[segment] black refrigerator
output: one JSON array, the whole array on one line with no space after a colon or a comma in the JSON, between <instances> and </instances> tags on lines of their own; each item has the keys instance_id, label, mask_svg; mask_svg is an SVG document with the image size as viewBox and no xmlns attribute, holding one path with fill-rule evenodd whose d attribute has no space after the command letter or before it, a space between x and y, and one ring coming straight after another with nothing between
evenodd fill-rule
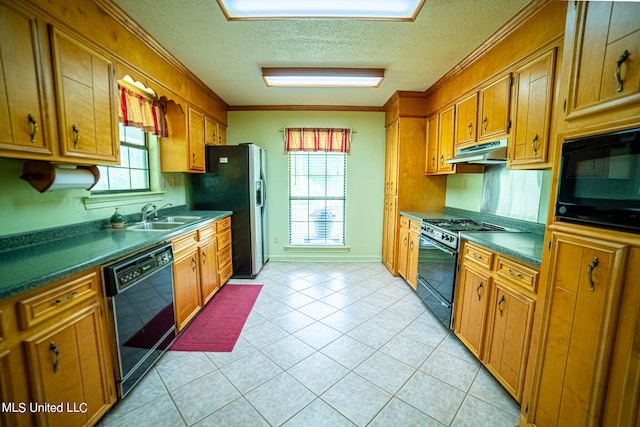
<instances>
[{"instance_id":1,"label":"black refrigerator","mask_svg":"<svg viewBox=\"0 0 640 427\"><path fill-rule=\"evenodd\" d=\"M233 278L255 278L268 259L266 212L265 172L266 166L266 151L251 142L234 146L206 146L206 174L193 174L191 192L194 208L198 210L228 210L234 212L231 219L232 227Z\"/></svg>"}]
</instances>

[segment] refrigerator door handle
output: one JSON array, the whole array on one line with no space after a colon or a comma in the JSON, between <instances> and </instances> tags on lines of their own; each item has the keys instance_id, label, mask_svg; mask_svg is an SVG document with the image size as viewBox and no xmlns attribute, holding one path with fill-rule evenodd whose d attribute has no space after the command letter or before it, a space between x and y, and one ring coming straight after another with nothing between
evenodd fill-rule
<instances>
[{"instance_id":1,"label":"refrigerator door handle","mask_svg":"<svg viewBox=\"0 0 640 427\"><path fill-rule=\"evenodd\" d=\"M263 207L264 205L264 194L263 196L264 188L264 181L261 179L256 181L256 202L258 207Z\"/></svg>"}]
</instances>

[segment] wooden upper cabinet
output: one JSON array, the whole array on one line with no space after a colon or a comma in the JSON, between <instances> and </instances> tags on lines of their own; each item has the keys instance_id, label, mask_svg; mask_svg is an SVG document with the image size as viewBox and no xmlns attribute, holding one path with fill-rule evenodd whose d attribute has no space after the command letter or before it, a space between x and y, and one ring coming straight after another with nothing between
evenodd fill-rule
<instances>
[{"instance_id":1,"label":"wooden upper cabinet","mask_svg":"<svg viewBox=\"0 0 640 427\"><path fill-rule=\"evenodd\" d=\"M452 106L439 113L438 159L438 172L443 173L451 173L455 172L455 164L447 164L446 161L454 157L454 125L455 127L454 119L455 107Z\"/></svg>"},{"instance_id":2,"label":"wooden upper cabinet","mask_svg":"<svg viewBox=\"0 0 640 427\"><path fill-rule=\"evenodd\" d=\"M478 134L478 140L486 140L507 134L509 129L510 102L511 84L512 81L510 73L480 90L479 97Z\"/></svg>"},{"instance_id":3,"label":"wooden upper cabinet","mask_svg":"<svg viewBox=\"0 0 640 427\"><path fill-rule=\"evenodd\" d=\"M52 45L55 82L57 101L61 155L85 163L119 163L119 142L116 88L113 62L109 59L54 27L50 26L50 36Z\"/></svg>"},{"instance_id":4,"label":"wooden upper cabinet","mask_svg":"<svg viewBox=\"0 0 640 427\"><path fill-rule=\"evenodd\" d=\"M509 143L507 165L511 168L519 168L536 167L539 163L547 163L554 84L554 75L556 52L555 48L521 66L514 72L515 85L513 118L514 126Z\"/></svg>"},{"instance_id":5,"label":"wooden upper cabinet","mask_svg":"<svg viewBox=\"0 0 640 427\"><path fill-rule=\"evenodd\" d=\"M188 131L189 171L204 171L205 169L204 149L205 141L205 129L204 114L201 112L190 107L188 107L188 118L189 124Z\"/></svg>"},{"instance_id":6,"label":"wooden upper cabinet","mask_svg":"<svg viewBox=\"0 0 640 427\"><path fill-rule=\"evenodd\" d=\"M4 156L6 151L10 151L8 156L27 156L35 154L52 155L52 141L45 132L47 128L45 121L46 114L44 108L47 102L45 98L45 71L41 57L41 30L39 21L33 16L0 3L0 154Z\"/></svg>"},{"instance_id":7,"label":"wooden upper cabinet","mask_svg":"<svg viewBox=\"0 0 640 427\"><path fill-rule=\"evenodd\" d=\"M638 103L640 98L640 4L633 2L577 2L568 6L567 17L567 54L570 59L570 71L569 91L566 108L566 119L569 120Z\"/></svg>"},{"instance_id":8,"label":"wooden upper cabinet","mask_svg":"<svg viewBox=\"0 0 640 427\"><path fill-rule=\"evenodd\" d=\"M425 174L435 174L438 170L438 148L439 144L438 137L439 131L438 127L439 121L439 117L437 113L427 118L426 141Z\"/></svg>"},{"instance_id":9,"label":"wooden upper cabinet","mask_svg":"<svg viewBox=\"0 0 640 427\"><path fill-rule=\"evenodd\" d=\"M477 119L478 97L478 93L474 93L455 104L455 133L456 137L455 142L456 147L467 146L475 142L477 129L476 123Z\"/></svg>"},{"instance_id":10,"label":"wooden upper cabinet","mask_svg":"<svg viewBox=\"0 0 640 427\"><path fill-rule=\"evenodd\" d=\"M205 114L205 145L226 145L226 127L222 124Z\"/></svg>"}]
</instances>

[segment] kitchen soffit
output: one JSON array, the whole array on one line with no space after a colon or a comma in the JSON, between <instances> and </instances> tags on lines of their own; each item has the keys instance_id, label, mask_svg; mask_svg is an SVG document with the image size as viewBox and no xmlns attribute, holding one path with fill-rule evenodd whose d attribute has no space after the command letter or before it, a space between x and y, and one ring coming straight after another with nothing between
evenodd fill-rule
<instances>
[{"instance_id":1,"label":"kitchen soffit","mask_svg":"<svg viewBox=\"0 0 640 427\"><path fill-rule=\"evenodd\" d=\"M227 103L232 107L294 105L323 106L363 106L380 107L397 91L424 91L473 51L523 8L530 0L427 0L414 22L331 19L305 19L228 21L214 0L113 0L117 5ZM261 75L261 67L288 67L385 68L385 77L378 89L360 88L270 88L265 85Z\"/></svg>"}]
</instances>

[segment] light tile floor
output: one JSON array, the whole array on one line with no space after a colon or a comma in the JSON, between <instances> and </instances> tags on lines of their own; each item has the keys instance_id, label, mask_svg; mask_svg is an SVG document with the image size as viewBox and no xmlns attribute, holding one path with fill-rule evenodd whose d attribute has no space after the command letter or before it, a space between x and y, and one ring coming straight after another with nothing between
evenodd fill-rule
<instances>
[{"instance_id":1,"label":"light tile floor","mask_svg":"<svg viewBox=\"0 0 640 427\"><path fill-rule=\"evenodd\" d=\"M297 263L269 262L255 280L232 280L231 283L260 283L264 286L234 350L229 353L167 352L128 396L116 405L101 421L102 426L287 426L516 426L518 421L519 406L456 338L433 317L410 287L402 279L392 277L381 263Z\"/></svg>"}]
</instances>

